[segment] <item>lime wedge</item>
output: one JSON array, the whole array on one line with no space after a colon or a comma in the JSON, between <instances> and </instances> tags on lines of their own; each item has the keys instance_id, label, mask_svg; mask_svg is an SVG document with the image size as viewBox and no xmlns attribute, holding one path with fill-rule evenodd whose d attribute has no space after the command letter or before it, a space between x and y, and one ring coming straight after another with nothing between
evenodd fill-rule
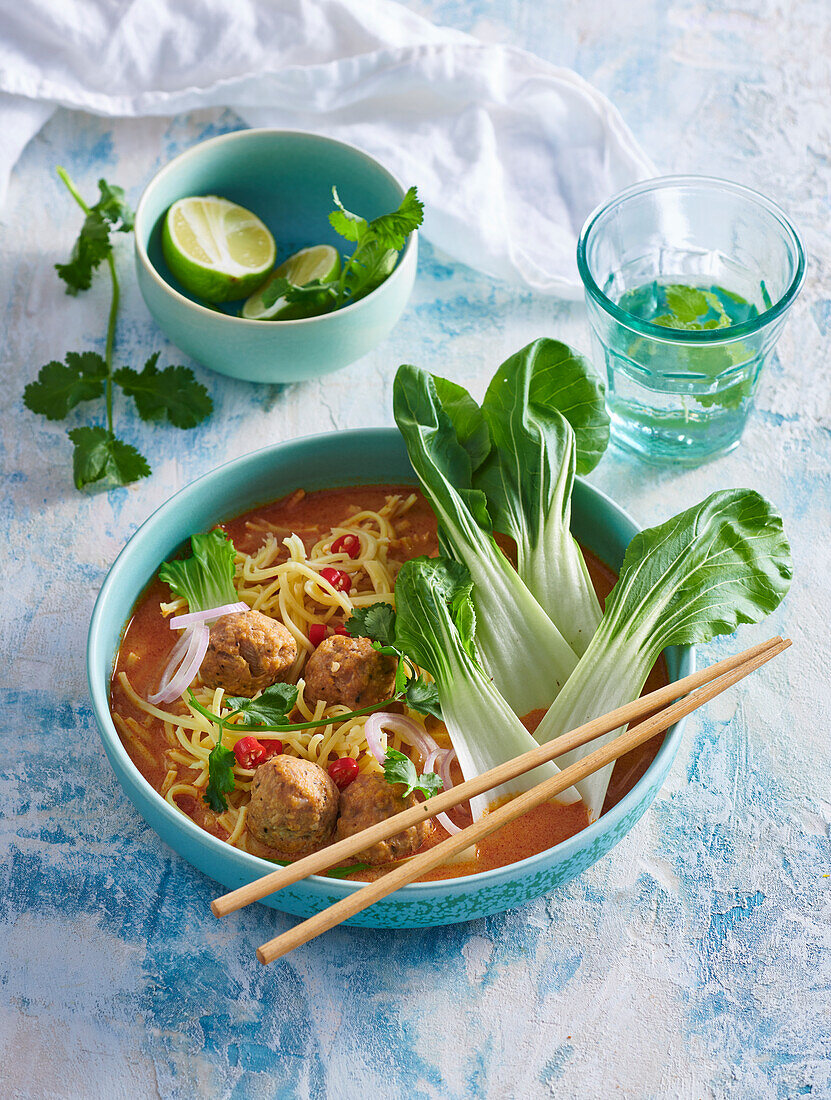
<instances>
[{"instance_id":1,"label":"lime wedge","mask_svg":"<svg viewBox=\"0 0 831 1100\"><path fill-rule=\"evenodd\" d=\"M181 284L195 295L209 302L222 302L246 297L262 284L275 262L276 249L273 237L261 220L245 208L217 196L195 196L178 200L169 208L163 224L162 241L164 257L172 273Z\"/></svg>"},{"instance_id":2,"label":"lime wedge","mask_svg":"<svg viewBox=\"0 0 831 1100\"><path fill-rule=\"evenodd\" d=\"M298 251L286 259L257 291L248 298L242 307L241 316L248 319L265 320L284 320L305 318L327 312L331 305L326 299L292 303L286 302L285 298L279 298L270 306L263 305L263 295L274 280L285 277L296 286L302 286L315 280L328 281L335 279L340 274L340 256L332 246L318 245Z\"/></svg>"}]
</instances>

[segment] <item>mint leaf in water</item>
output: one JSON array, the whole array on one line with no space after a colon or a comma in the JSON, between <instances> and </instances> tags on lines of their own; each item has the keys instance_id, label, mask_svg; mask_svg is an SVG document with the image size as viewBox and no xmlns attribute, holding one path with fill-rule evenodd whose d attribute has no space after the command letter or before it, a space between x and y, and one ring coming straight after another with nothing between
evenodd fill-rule
<instances>
[{"instance_id":1,"label":"mint leaf in water","mask_svg":"<svg viewBox=\"0 0 831 1100\"><path fill-rule=\"evenodd\" d=\"M694 287L675 284L663 287L668 307L677 320L683 322L693 322L698 320L708 312L709 307L707 299L703 291Z\"/></svg>"}]
</instances>

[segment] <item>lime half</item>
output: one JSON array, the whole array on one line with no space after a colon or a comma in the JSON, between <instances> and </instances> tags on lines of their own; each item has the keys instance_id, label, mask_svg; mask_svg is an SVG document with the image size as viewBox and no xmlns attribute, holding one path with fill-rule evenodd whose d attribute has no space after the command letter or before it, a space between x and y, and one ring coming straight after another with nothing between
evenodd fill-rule
<instances>
[{"instance_id":1,"label":"lime half","mask_svg":"<svg viewBox=\"0 0 831 1100\"><path fill-rule=\"evenodd\" d=\"M325 282L335 279L340 274L340 256L332 246L318 245L295 252L277 268L257 291L249 297L242 307L241 316L248 319L261 320L283 320L298 319L318 315L332 308L333 303L322 296L320 301L313 299L300 302L289 303L282 297L266 308L263 302L263 296L271 284L279 278L285 278L298 287L317 280Z\"/></svg>"},{"instance_id":2,"label":"lime half","mask_svg":"<svg viewBox=\"0 0 831 1100\"><path fill-rule=\"evenodd\" d=\"M209 302L229 301L245 297L261 285L277 259L274 238L262 221L248 210L227 200L214 196L181 198L170 207L165 217L162 234L163 253L171 272L181 284L195 295Z\"/></svg>"}]
</instances>

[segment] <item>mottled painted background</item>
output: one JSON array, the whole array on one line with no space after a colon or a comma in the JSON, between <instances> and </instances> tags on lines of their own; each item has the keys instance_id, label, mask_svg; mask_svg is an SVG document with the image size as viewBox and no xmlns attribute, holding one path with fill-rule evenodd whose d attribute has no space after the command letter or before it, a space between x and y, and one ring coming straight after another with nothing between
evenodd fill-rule
<instances>
[{"instance_id":1,"label":"mottled painted background","mask_svg":"<svg viewBox=\"0 0 831 1100\"><path fill-rule=\"evenodd\" d=\"M790 653L690 723L681 753L653 809L613 853L578 881L524 909L448 929L391 933L341 929L265 970L252 959L256 945L287 927L290 919L259 906L218 923L207 912L217 887L180 860L136 817L113 777L93 726L84 677L84 636L95 593L124 540L172 491L237 452L310 431L389 423L392 369L404 359L453 375L478 393L501 358L544 332L588 347L584 310L506 289L424 247L413 302L392 337L372 356L317 385L261 388L197 371L217 405L212 421L187 435L122 419L124 434L150 455L155 476L131 489L81 497L71 486L65 430L24 411L20 391L43 363L69 349L102 345L106 280L77 302L64 296L51 266L67 252L78 221L52 170L63 162L89 194L100 174L125 185L133 201L153 171L183 146L238 125L233 114L214 111L168 120L113 122L60 112L27 149L14 176L0 241L2 332L2 756L0 760L0 1075L3 1097L667 1097L757 1100L831 1096L828 624L831 508L829 333L831 326L831 74L831 7L826 0L658 0L611 4L606 0L435 0L411 5L435 19L491 39L514 42L576 69L613 98L659 169L715 173L758 187L783 203L805 235L810 272L739 452L699 470L655 472L614 451L592 478L644 522L654 522L716 487L750 485L765 491L784 512L798 570L792 593L771 623L706 649L711 660L776 630L795 638ZM136 366L154 349L181 362L155 329L136 292L127 241L117 259L126 286L117 357Z\"/></svg>"}]
</instances>

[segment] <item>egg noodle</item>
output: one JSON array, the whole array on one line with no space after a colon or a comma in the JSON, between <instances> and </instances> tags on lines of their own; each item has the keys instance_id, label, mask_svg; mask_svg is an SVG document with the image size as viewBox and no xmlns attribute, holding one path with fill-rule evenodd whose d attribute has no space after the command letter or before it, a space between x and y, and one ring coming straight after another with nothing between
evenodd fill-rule
<instances>
[{"instance_id":1,"label":"egg noodle","mask_svg":"<svg viewBox=\"0 0 831 1100\"><path fill-rule=\"evenodd\" d=\"M358 510L307 550L301 538L293 533L279 541L272 529L259 524L264 533L264 543L253 554L236 553L235 583L241 602L284 623L297 641L298 655L286 679L299 687L291 722L331 719L327 724L310 730L255 734L264 745L279 739L284 752L327 767L331 759L345 757L356 759L362 772L380 773L384 771L368 747L364 728L368 715L337 721L351 709L343 705L307 701L301 673L306 660L314 648L308 637L310 626L347 620L354 609L382 601L394 604L394 582L400 563L387 557L391 545L398 538L394 523L415 504L416 496L389 496L379 511ZM150 704L136 693L123 670L118 679L134 707L162 723L168 746L165 756L169 767L159 793L178 810L177 799L188 794L200 803L208 781L208 758L217 741L217 726L183 699L175 705L185 710L179 714ZM246 816L254 770L234 763L235 790L228 795L228 809L217 817L217 823L228 833L227 842L246 851ZM191 687L199 704L221 717L230 712L223 705L224 689L204 687L199 677ZM119 729L138 755L150 756L139 721L113 713ZM336 590L319 572L328 566L349 573L352 583L349 593ZM345 534L357 537L361 548L354 558L345 552L332 552L332 543ZM181 599L160 605L164 615L179 613L187 604ZM239 738L229 725L222 742L231 749ZM389 738L390 748L403 749L398 734ZM423 726L423 716L407 708L407 715Z\"/></svg>"}]
</instances>

